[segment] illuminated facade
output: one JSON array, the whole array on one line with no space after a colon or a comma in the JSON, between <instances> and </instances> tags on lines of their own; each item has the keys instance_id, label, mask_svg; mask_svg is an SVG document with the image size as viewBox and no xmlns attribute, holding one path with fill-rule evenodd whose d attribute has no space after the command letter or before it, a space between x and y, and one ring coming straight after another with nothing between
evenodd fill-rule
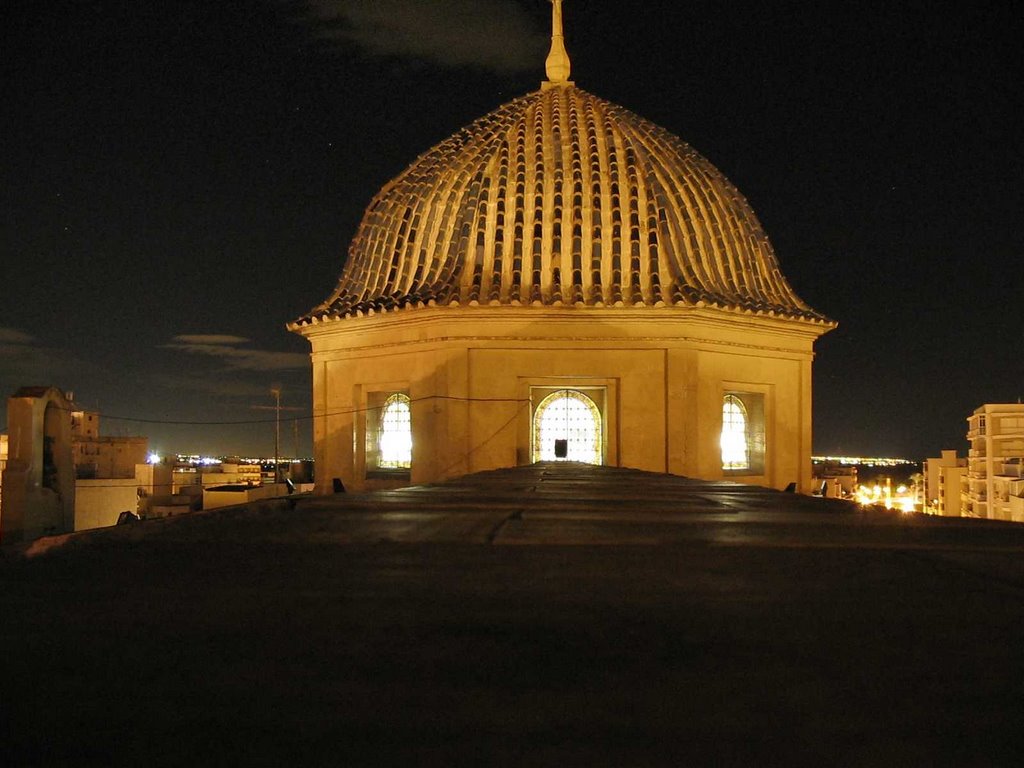
<instances>
[{"instance_id":1,"label":"illuminated facade","mask_svg":"<svg viewBox=\"0 0 1024 768\"><path fill-rule=\"evenodd\" d=\"M966 459L957 457L955 450L943 450L940 457L926 459L923 463L924 487L924 509L926 513L944 516L959 516L961 512L961 487L967 464Z\"/></svg>"},{"instance_id":2,"label":"illuminated facade","mask_svg":"<svg viewBox=\"0 0 1024 768\"><path fill-rule=\"evenodd\" d=\"M329 492L336 477L352 490L440 480L470 472L549 459L575 459L706 478L727 478L781 488L793 483L808 491L811 483L811 370L814 341L835 325L796 296L779 269L771 244L743 196L716 168L681 140L629 111L574 87L562 43L560 2L555 2L553 43L542 88L496 109L422 156L373 199L352 242L339 284L327 300L288 327L308 339L312 348L315 452L318 491ZM396 395L408 403L406 437L390 441L383 415ZM743 427L723 437L723 417L742 411Z\"/></svg>"},{"instance_id":3,"label":"illuminated facade","mask_svg":"<svg viewBox=\"0 0 1024 768\"><path fill-rule=\"evenodd\" d=\"M985 404L976 409L968 419L967 438L970 444L967 469L961 488L963 514L976 517L1024 522L1024 501L1020 501L1024 488L1024 404Z\"/></svg>"}]
</instances>

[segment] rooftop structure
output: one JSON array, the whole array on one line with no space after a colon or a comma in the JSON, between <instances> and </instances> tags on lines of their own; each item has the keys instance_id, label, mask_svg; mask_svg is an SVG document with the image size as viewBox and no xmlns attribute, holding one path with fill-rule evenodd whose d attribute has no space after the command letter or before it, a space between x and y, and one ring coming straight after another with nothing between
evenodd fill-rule
<instances>
[{"instance_id":1,"label":"rooftop structure","mask_svg":"<svg viewBox=\"0 0 1024 768\"><path fill-rule=\"evenodd\" d=\"M442 480L479 470L561 458L623 466L811 491L811 367L815 339L836 325L802 301L783 276L771 245L748 202L720 171L679 138L625 109L575 87L564 42L561 2L552 5L552 43L541 88L496 109L422 155L373 198L353 239L338 284L326 300L288 326L312 343L314 436L318 491L327 494L336 479L352 490Z\"/></svg>"}]
</instances>

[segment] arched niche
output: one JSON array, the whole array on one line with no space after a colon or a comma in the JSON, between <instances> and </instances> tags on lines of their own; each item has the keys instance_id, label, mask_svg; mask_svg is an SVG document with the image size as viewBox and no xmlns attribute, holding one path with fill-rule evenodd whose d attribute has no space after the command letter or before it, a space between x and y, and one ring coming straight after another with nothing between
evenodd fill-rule
<instances>
[{"instance_id":1,"label":"arched niche","mask_svg":"<svg viewBox=\"0 0 1024 768\"><path fill-rule=\"evenodd\" d=\"M0 509L0 541L7 543L30 540L45 535L69 532L74 529L75 481L71 434L71 414L73 406L61 390L55 387L27 387L19 390L8 399L8 426L9 456L2 480L3 494Z\"/></svg>"}]
</instances>

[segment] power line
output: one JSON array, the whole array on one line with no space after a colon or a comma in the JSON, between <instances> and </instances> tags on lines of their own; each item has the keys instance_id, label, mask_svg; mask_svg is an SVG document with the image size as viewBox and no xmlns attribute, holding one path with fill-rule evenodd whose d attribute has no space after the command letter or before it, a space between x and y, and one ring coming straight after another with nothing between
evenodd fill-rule
<instances>
[{"instance_id":1,"label":"power line","mask_svg":"<svg viewBox=\"0 0 1024 768\"><path fill-rule=\"evenodd\" d=\"M488 437L473 447L458 459L443 470L442 474L446 475L457 466L463 462L468 461L469 457L485 446L513 423L519 417L522 412L523 408L530 400L517 400L520 404L513 416L504 423Z\"/></svg>"},{"instance_id":2,"label":"power line","mask_svg":"<svg viewBox=\"0 0 1024 768\"><path fill-rule=\"evenodd\" d=\"M193 426L234 426L275 423L276 418L236 420L216 420L212 421L157 419L110 414L99 412L103 419L124 421L145 424ZM520 398L473 398L439 395L430 395L416 398L411 398L409 402L423 402L433 400L440 400L471 403L528 403L530 399ZM351 408L317 414L289 417L289 421L312 421L317 418L327 418L340 415L369 412L378 409L378 407L365 407ZM64 412L72 413L84 410L79 408L61 408Z\"/></svg>"}]
</instances>

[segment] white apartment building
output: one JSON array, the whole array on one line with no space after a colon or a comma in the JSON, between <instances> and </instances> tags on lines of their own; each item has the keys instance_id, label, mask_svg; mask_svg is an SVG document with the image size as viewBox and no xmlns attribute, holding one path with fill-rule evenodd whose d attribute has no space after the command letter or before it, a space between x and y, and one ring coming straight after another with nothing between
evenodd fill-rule
<instances>
[{"instance_id":1,"label":"white apartment building","mask_svg":"<svg viewBox=\"0 0 1024 768\"><path fill-rule=\"evenodd\" d=\"M968 469L961 486L963 514L976 517L1024 522L1024 504L1013 499L1018 498L1022 488L1024 456L1024 403L1011 404L985 404L976 409L968 419L967 438L970 444L968 456Z\"/></svg>"},{"instance_id":2,"label":"white apartment building","mask_svg":"<svg viewBox=\"0 0 1024 768\"><path fill-rule=\"evenodd\" d=\"M961 488L964 476L967 471L967 459L957 456L956 450L943 450L939 458L928 458L923 462L924 486L924 511L928 514L947 516L959 516L961 512Z\"/></svg>"}]
</instances>

